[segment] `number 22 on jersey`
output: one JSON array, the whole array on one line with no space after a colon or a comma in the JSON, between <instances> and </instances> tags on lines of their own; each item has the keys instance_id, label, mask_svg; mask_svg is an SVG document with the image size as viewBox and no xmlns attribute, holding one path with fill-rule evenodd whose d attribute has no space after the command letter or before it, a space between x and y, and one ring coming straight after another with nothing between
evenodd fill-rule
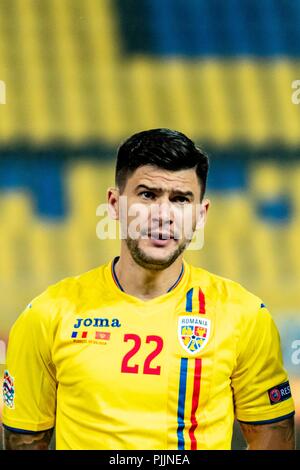
<instances>
[{"instance_id":1,"label":"number 22 on jersey","mask_svg":"<svg viewBox=\"0 0 300 470\"><path fill-rule=\"evenodd\" d=\"M138 364L130 365L128 361L133 360L133 356L140 350L142 343L141 337L135 334L124 334L124 342L133 341L133 347L127 352L123 358L121 368L121 373L131 373L135 374L139 373L140 365ZM148 335L146 338L146 344L153 343L155 346L151 353L147 356L143 365L143 374L160 375L161 370L161 366L152 367L151 364L154 359L160 354L163 348L163 340L160 336L152 335Z\"/></svg>"}]
</instances>

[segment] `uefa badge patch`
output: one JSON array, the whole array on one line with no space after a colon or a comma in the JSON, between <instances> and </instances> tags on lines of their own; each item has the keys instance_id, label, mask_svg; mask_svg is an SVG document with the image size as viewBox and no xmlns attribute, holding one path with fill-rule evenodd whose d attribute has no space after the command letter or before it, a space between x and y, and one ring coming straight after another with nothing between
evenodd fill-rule
<instances>
[{"instance_id":1,"label":"uefa badge patch","mask_svg":"<svg viewBox=\"0 0 300 470\"><path fill-rule=\"evenodd\" d=\"M183 316L179 317L178 329L178 333L179 341L181 345L188 353L195 354L200 352L205 346L209 340L211 323L209 319L200 318L199 316L194 316Z\"/></svg>"},{"instance_id":2,"label":"uefa badge patch","mask_svg":"<svg viewBox=\"0 0 300 470\"><path fill-rule=\"evenodd\" d=\"M274 387L268 390L269 399L271 405L281 402L290 398L291 398L291 389L288 381L285 382Z\"/></svg>"},{"instance_id":3,"label":"uefa badge patch","mask_svg":"<svg viewBox=\"0 0 300 470\"><path fill-rule=\"evenodd\" d=\"M14 401L15 393L14 378L9 374L8 369L4 371L3 392L3 399L4 405L5 405L9 408L14 408Z\"/></svg>"}]
</instances>

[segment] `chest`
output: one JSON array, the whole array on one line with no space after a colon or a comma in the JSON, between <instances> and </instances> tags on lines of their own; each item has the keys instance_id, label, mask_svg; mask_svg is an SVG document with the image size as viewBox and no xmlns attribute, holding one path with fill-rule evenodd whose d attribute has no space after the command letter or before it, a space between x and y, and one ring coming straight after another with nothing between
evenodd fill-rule
<instances>
[{"instance_id":1,"label":"chest","mask_svg":"<svg viewBox=\"0 0 300 470\"><path fill-rule=\"evenodd\" d=\"M210 391L212 386L228 386L236 358L237 331L229 313L213 305L202 314L196 309L187 312L181 305L171 305L152 308L130 307L124 303L90 311L70 312L62 318L54 341L53 358L57 372L57 381L64 387L71 387L77 393L85 393L89 390L98 391L107 396L115 394L117 389L121 389L123 397L142 395L143 400L152 401L173 390L177 390L183 379L188 387L193 387L193 383L201 374L201 383L204 390Z\"/></svg>"}]
</instances>

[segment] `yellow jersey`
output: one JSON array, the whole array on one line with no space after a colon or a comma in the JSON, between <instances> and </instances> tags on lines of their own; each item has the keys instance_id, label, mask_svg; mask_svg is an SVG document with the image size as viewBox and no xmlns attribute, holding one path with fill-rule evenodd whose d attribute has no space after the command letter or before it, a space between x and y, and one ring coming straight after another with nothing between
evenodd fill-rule
<instances>
[{"instance_id":1,"label":"yellow jersey","mask_svg":"<svg viewBox=\"0 0 300 470\"><path fill-rule=\"evenodd\" d=\"M294 414L294 405L282 359L279 335L271 316L261 300L236 283L184 263L182 276L171 291L151 300L143 301L122 291L114 274L113 261L79 276L62 280L34 299L16 321L10 333L4 382L4 426L17 431L36 432L56 427L56 449L159 450L184 449L189 450L230 449L234 418L244 422L265 423L278 421Z\"/></svg>"}]
</instances>

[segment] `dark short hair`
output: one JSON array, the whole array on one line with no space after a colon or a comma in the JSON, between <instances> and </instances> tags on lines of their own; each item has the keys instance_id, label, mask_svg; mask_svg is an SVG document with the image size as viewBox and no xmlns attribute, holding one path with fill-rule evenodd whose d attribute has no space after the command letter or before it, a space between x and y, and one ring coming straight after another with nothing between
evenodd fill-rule
<instances>
[{"instance_id":1,"label":"dark short hair","mask_svg":"<svg viewBox=\"0 0 300 470\"><path fill-rule=\"evenodd\" d=\"M175 171L194 168L198 178L201 189L201 200L205 192L209 164L208 157L204 151L196 146L194 142L182 133L177 131L163 128L158 128L144 131L134 134L123 142L118 149L115 178L117 186L123 191L128 177L132 175L137 168L146 165L151 165L168 170Z\"/></svg>"}]
</instances>

